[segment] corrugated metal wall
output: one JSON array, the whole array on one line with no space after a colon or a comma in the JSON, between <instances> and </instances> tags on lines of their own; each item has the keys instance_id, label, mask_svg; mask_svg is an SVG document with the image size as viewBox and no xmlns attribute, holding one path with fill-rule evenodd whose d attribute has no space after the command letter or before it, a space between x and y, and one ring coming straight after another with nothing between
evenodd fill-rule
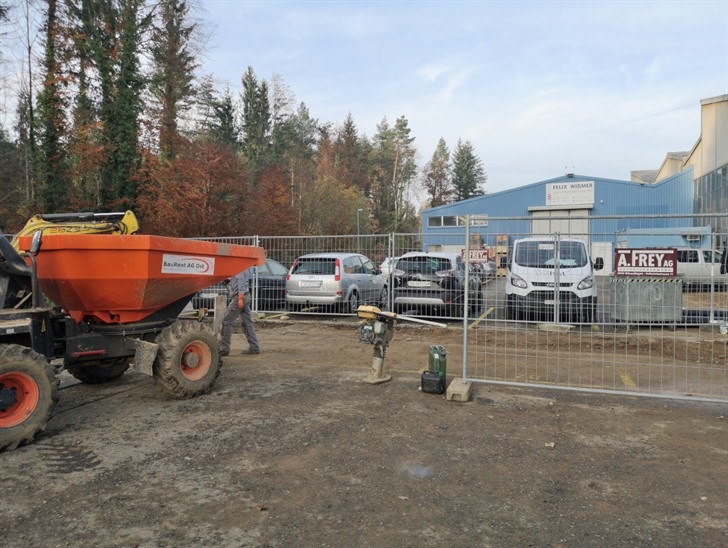
<instances>
[{"instance_id":1,"label":"corrugated metal wall","mask_svg":"<svg viewBox=\"0 0 728 548\"><path fill-rule=\"evenodd\" d=\"M693 170L689 169L658 183L649 185L630 182L576 175L560 177L505 191L431 209L423 213L423 236L425 246L441 244L441 234L465 235L465 226L441 227L428 227L428 219L432 216L486 215L493 218L523 217L525 220L513 220L500 224L499 231L508 234L522 234L531 232L529 207L545 206L546 200L546 185L551 183L595 181L594 203L590 216L614 216L691 215L693 211ZM622 218L594 221L591 231L595 236L595 241L611 241L615 232L629 228L642 228L634 225L634 221ZM483 227L472 227L471 232L475 234L480 233L484 235L483 242L487 245L495 245L493 231ZM686 226L685 220L672 218L658 221L659 226L669 227Z\"/></svg>"}]
</instances>

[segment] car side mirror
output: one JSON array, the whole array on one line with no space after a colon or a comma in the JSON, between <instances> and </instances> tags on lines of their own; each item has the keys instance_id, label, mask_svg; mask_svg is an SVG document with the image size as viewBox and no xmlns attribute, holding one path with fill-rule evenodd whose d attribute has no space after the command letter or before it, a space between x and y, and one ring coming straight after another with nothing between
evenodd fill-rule
<instances>
[{"instance_id":1,"label":"car side mirror","mask_svg":"<svg viewBox=\"0 0 728 548\"><path fill-rule=\"evenodd\" d=\"M380 269L375 269L373 272L374 275L380 275L382 274L382 270Z\"/></svg>"},{"instance_id":2,"label":"car side mirror","mask_svg":"<svg viewBox=\"0 0 728 548\"><path fill-rule=\"evenodd\" d=\"M594 262L594 269L598 271L603 269L604 267L604 261L603 257L597 257L595 261Z\"/></svg>"}]
</instances>

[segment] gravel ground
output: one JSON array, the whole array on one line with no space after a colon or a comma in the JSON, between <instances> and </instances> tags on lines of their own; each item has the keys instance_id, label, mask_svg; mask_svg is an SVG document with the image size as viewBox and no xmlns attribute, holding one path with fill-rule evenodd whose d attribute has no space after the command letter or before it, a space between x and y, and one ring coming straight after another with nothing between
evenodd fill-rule
<instances>
[{"instance_id":1,"label":"gravel ground","mask_svg":"<svg viewBox=\"0 0 728 548\"><path fill-rule=\"evenodd\" d=\"M476 385L469 403L454 402L419 390L419 372L426 368L429 343L448 347L449 378L458 375L462 331L409 327L398 330L387 357L386 370L394 379L377 387L362 382L371 364L371 347L356 343L356 327L273 321L258 323L263 352L260 356L242 356L243 336L234 335L232 351L212 392L186 402L164 399L147 377L131 370L118 381L104 385L75 385L62 390L60 404L46 431L31 444L0 456L4 478L0 500L0 537L4 546L183 546L200 545L241 546L728 546L728 406L722 405Z\"/></svg>"}]
</instances>

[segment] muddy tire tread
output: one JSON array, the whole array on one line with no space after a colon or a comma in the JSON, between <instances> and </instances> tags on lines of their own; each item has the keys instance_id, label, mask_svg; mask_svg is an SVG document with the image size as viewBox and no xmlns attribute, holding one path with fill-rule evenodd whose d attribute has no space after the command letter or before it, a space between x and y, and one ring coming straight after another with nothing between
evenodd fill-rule
<instances>
[{"instance_id":1,"label":"muddy tire tread","mask_svg":"<svg viewBox=\"0 0 728 548\"><path fill-rule=\"evenodd\" d=\"M59 380L55 373L55 368L46 359L31 348L13 344L1 344L0 349L0 374L8 373L14 370L23 371L30 374L39 383L40 397L38 404L30 419L12 428L0 429L0 452L12 450L31 441L37 434L44 430L59 399L58 389L59 385Z\"/></svg>"},{"instance_id":2,"label":"muddy tire tread","mask_svg":"<svg viewBox=\"0 0 728 548\"><path fill-rule=\"evenodd\" d=\"M207 393L211 389L220 373L222 362L219 355L219 339L210 328L194 320L180 320L165 328L157 337L155 342L160 346L153 368L154 383L163 394L174 399L187 399ZM182 351L187 344L195 339L207 343L212 355L212 362L209 373L199 381L192 381L185 379L180 370L180 358Z\"/></svg>"}]
</instances>

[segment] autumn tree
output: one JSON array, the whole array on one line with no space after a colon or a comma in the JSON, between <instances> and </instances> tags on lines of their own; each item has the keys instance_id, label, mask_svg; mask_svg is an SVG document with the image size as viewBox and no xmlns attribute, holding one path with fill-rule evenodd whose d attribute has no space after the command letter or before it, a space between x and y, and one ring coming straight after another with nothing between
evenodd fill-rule
<instances>
[{"instance_id":1,"label":"autumn tree","mask_svg":"<svg viewBox=\"0 0 728 548\"><path fill-rule=\"evenodd\" d=\"M434 207L448 203L451 201L454 194L450 170L450 154L447 146L445 140L441 137L438 142L436 149L430 161L426 164L423 174L423 185L429 196L430 200L430 207Z\"/></svg>"},{"instance_id":2,"label":"autumn tree","mask_svg":"<svg viewBox=\"0 0 728 548\"><path fill-rule=\"evenodd\" d=\"M178 154L173 158L162 161L148 151L138 173L140 191L136 207L144 232L179 237L221 236L241 233L248 230L247 220L254 214L259 214L248 200L245 167L240 159L230 147L202 137L194 142L182 140L178 144Z\"/></svg>"},{"instance_id":3,"label":"autumn tree","mask_svg":"<svg viewBox=\"0 0 728 548\"><path fill-rule=\"evenodd\" d=\"M255 185L246 192L244 197L240 204L247 217L245 224L248 234L279 235L288 235L295 234L297 221L291 203L290 192L285 180L285 173L281 167L273 164L267 167L261 172Z\"/></svg>"},{"instance_id":4,"label":"autumn tree","mask_svg":"<svg viewBox=\"0 0 728 548\"><path fill-rule=\"evenodd\" d=\"M352 184L339 181L336 177L336 153L329 132L324 129L319 140L316 161L316 170L315 177L310 188L303 194L301 204L303 219L304 231L309 234L353 234L356 229L357 208L367 211L366 215L359 217L363 220L362 232L369 232L368 221L368 201L361 191Z\"/></svg>"},{"instance_id":5,"label":"autumn tree","mask_svg":"<svg viewBox=\"0 0 728 548\"><path fill-rule=\"evenodd\" d=\"M455 191L455 197L458 201L467 199L478 196L482 196L485 192L483 188L487 180L487 176L482 165L480 158L475 154L473 146L470 141L463 142L459 140L453 155L453 167L452 180Z\"/></svg>"}]
</instances>

